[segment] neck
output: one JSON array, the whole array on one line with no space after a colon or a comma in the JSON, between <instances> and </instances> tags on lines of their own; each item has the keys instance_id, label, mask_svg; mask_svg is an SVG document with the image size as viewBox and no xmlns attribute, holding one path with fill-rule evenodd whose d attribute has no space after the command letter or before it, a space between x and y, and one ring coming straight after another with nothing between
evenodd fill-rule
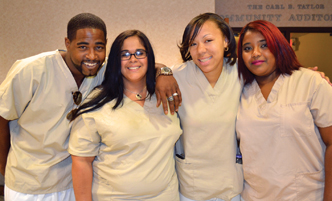
<instances>
[{"instance_id":1,"label":"neck","mask_svg":"<svg viewBox=\"0 0 332 201\"><path fill-rule=\"evenodd\" d=\"M279 74L275 71L270 74L266 76L255 76L255 78L259 86L262 87L266 85L271 85L271 84L273 85L279 76Z\"/></svg>"},{"instance_id":2,"label":"neck","mask_svg":"<svg viewBox=\"0 0 332 201\"><path fill-rule=\"evenodd\" d=\"M257 77L255 78L260 88L262 94L265 99L266 100L267 100L270 93L275 83L279 76L280 75L275 72L274 73L268 76L262 77L255 76Z\"/></svg>"},{"instance_id":3,"label":"neck","mask_svg":"<svg viewBox=\"0 0 332 201\"><path fill-rule=\"evenodd\" d=\"M213 89L218 80L221 74L222 70L222 69L221 67L219 71L219 68L218 71L214 71L206 73L204 73L205 76Z\"/></svg>"},{"instance_id":4,"label":"neck","mask_svg":"<svg viewBox=\"0 0 332 201\"><path fill-rule=\"evenodd\" d=\"M78 87L79 88L83 81L85 77L85 76L74 67L70 59L68 54L66 53L68 52L61 52L61 55L63 59L73 76L76 83Z\"/></svg>"}]
</instances>

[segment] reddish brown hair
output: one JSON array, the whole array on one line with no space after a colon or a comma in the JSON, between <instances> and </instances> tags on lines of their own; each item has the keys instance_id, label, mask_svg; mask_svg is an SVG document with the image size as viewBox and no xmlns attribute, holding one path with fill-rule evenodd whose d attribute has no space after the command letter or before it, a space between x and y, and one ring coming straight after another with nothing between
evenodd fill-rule
<instances>
[{"instance_id":1,"label":"reddish brown hair","mask_svg":"<svg viewBox=\"0 0 332 201\"><path fill-rule=\"evenodd\" d=\"M242 29L239 37L238 48L238 69L239 77L243 79L245 84L250 83L254 80L254 76L246 67L242 57L242 45L245 34L249 31L256 32L254 31L261 33L264 37L266 41L268 47L271 52L274 56L276 61L276 69L278 74L287 74L291 75L293 70L297 70L302 66L298 60L294 51L288 42L278 28L270 22L262 20L258 20L249 23Z\"/></svg>"}]
</instances>

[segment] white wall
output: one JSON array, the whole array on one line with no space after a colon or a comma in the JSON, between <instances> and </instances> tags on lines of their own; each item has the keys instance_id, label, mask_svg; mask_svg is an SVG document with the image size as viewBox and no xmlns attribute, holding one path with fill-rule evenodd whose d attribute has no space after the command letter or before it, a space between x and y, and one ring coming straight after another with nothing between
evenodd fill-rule
<instances>
[{"instance_id":1,"label":"white wall","mask_svg":"<svg viewBox=\"0 0 332 201\"><path fill-rule=\"evenodd\" d=\"M180 40L185 27L190 20L197 15L206 12L214 12L215 0L125 0L121 1L115 0L49 0L0 0L0 53L0 83L5 77L7 72L13 63L17 60L46 51L65 48L64 41L66 34L66 26L71 17L82 12L89 12L95 14L103 19L107 25L108 35L108 49L117 35L123 31L129 29L138 29L144 32L149 38L154 48L156 56L156 61L169 65L181 62L181 59L177 45Z\"/></svg>"}]
</instances>

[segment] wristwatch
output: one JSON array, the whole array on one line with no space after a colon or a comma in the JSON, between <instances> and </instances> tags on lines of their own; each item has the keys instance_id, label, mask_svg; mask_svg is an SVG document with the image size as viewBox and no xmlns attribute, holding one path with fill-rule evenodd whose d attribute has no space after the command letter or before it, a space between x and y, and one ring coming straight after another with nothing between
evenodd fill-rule
<instances>
[{"instance_id":1,"label":"wristwatch","mask_svg":"<svg viewBox=\"0 0 332 201\"><path fill-rule=\"evenodd\" d=\"M161 75L173 75L171 68L167 67L162 67L161 69L157 71L156 76L156 78Z\"/></svg>"}]
</instances>

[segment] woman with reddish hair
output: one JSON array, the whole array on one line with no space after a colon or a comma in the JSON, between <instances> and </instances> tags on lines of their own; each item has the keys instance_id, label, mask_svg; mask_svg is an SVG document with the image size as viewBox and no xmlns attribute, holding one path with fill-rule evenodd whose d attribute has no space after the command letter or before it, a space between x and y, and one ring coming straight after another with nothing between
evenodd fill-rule
<instances>
[{"instance_id":1,"label":"woman with reddish hair","mask_svg":"<svg viewBox=\"0 0 332 201\"><path fill-rule=\"evenodd\" d=\"M332 200L331 176L332 166L332 105L330 101L332 97L332 89L326 80L313 71L302 68L292 48L277 27L268 21L258 20L246 25L241 31L238 46L238 59L239 77L242 77L245 83L238 112L236 129L243 158L243 168L245 182L241 200Z\"/></svg>"}]
</instances>

